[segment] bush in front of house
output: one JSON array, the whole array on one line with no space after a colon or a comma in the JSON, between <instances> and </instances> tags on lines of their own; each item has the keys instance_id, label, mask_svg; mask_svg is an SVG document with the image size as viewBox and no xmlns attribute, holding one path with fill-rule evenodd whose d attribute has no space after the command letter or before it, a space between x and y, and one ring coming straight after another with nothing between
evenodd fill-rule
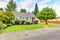
<instances>
[{"instance_id":1,"label":"bush in front of house","mask_svg":"<svg viewBox=\"0 0 60 40\"><path fill-rule=\"evenodd\" d=\"M13 25L14 24L7 24L7 27L9 27Z\"/></svg>"},{"instance_id":2,"label":"bush in front of house","mask_svg":"<svg viewBox=\"0 0 60 40\"><path fill-rule=\"evenodd\" d=\"M27 21L23 20L22 19L21 24L23 24Z\"/></svg>"},{"instance_id":3,"label":"bush in front of house","mask_svg":"<svg viewBox=\"0 0 60 40\"><path fill-rule=\"evenodd\" d=\"M0 26L3 30L4 29L8 26L5 24L1 24Z\"/></svg>"},{"instance_id":4,"label":"bush in front of house","mask_svg":"<svg viewBox=\"0 0 60 40\"><path fill-rule=\"evenodd\" d=\"M12 21L7 19L6 19L4 20L3 21L4 24L8 24Z\"/></svg>"},{"instance_id":5,"label":"bush in front of house","mask_svg":"<svg viewBox=\"0 0 60 40\"><path fill-rule=\"evenodd\" d=\"M30 22L26 22L27 25L32 24Z\"/></svg>"},{"instance_id":6,"label":"bush in front of house","mask_svg":"<svg viewBox=\"0 0 60 40\"><path fill-rule=\"evenodd\" d=\"M7 27L7 26L8 25L4 24L0 21L0 34L4 31L1 31Z\"/></svg>"},{"instance_id":7,"label":"bush in front of house","mask_svg":"<svg viewBox=\"0 0 60 40\"><path fill-rule=\"evenodd\" d=\"M35 20L34 24L38 24L38 20Z\"/></svg>"},{"instance_id":8,"label":"bush in front of house","mask_svg":"<svg viewBox=\"0 0 60 40\"><path fill-rule=\"evenodd\" d=\"M15 24L18 25L20 24L20 20L15 20Z\"/></svg>"},{"instance_id":9,"label":"bush in front of house","mask_svg":"<svg viewBox=\"0 0 60 40\"><path fill-rule=\"evenodd\" d=\"M2 23L1 21L0 23L0 30L3 29L4 29L8 26L7 25Z\"/></svg>"},{"instance_id":10,"label":"bush in front of house","mask_svg":"<svg viewBox=\"0 0 60 40\"><path fill-rule=\"evenodd\" d=\"M15 20L13 23L13 21L9 24L15 25Z\"/></svg>"}]
</instances>

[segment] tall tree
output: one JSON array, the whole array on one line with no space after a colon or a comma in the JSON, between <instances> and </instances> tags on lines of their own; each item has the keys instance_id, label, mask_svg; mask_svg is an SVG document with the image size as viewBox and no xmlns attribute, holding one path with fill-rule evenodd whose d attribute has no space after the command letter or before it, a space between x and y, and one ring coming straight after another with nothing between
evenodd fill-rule
<instances>
[{"instance_id":1,"label":"tall tree","mask_svg":"<svg viewBox=\"0 0 60 40\"><path fill-rule=\"evenodd\" d=\"M15 11L16 7L16 2L15 2L12 0L10 0L9 3L8 2L6 9L5 7L6 11Z\"/></svg>"},{"instance_id":2,"label":"tall tree","mask_svg":"<svg viewBox=\"0 0 60 40\"><path fill-rule=\"evenodd\" d=\"M35 6L34 12L35 16L38 12L39 13L37 2Z\"/></svg>"},{"instance_id":3,"label":"tall tree","mask_svg":"<svg viewBox=\"0 0 60 40\"><path fill-rule=\"evenodd\" d=\"M37 14L37 17L41 20L45 20L46 24L48 24L47 20L50 19L51 20L56 18L56 14L55 10L51 9L53 8L45 7L47 8L43 8L40 13Z\"/></svg>"},{"instance_id":4,"label":"tall tree","mask_svg":"<svg viewBox=\"0 0 60 40\"><path fill-rule=\"evenodd\" d=\"M21 9L20 12L26 13L26 9Z\"/></svg>"}]
</instances>

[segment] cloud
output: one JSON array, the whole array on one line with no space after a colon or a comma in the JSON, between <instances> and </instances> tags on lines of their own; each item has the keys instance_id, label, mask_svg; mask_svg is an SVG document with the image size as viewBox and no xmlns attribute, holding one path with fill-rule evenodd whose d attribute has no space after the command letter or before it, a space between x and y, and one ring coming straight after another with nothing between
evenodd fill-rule
<instances>
[{"instance_id":1,"label":"cloud","mask_svg":"<svg viewBox=\"0 0 60 40\"><path fill-rule=\"evenodd\" d=\"M34 9L36 2L38 3L39 11L40 11L45 7L52 7L56 12L59 17L60 15L60 0L55 0L54 4L52 5L46 4L50 2L52 3L54 1L50 0L19 0L21 1L18 0L19 1L18 3L17 0L16 0L13 1L17 1L16 2L17 4L17 9L15 10L20 11L21 8L23 8L27 10L28 13L28 11L32 12ZM0 7L1 7L5 8L7 4L10 0L0 0Z\"/></svg>"},{"instance_id":2,"label":"cloud","mask_svg":"<svg viewBox=\"0 0 60 40\"><path fill-rule=\"evenodd\" d=\"M4 9L10 0L0 0L0 8L3 8ZM17 0L13 0L15 1Z\"/></svg>"},{"instance_id":3,"label":"cloud","mask_svg":"<svg viewBox=\"0 0 60 40\"><path fill-rule=\"evenodd\" d=\"M31 6L33 7L32 5L34 2L33 0L30 0L30 1L29 0L23 0L23 1L20 1L20 3L19 2L17 6L18 6L18 10L20 10L21 8L25 8L25 9L30 10L30 8ZM31 6L30 6L31 5Z\"/></svg>"},{"instance_id":4,"label":"cloud","mask_svg":"<svg viewBox=\"0 0 60 40\"><path fill-rule=\"evenodd\" d=\"M10 0L0 0L0 8L5 8L7 4L9 1Z\"/></svg>"},{"instance_id":5,"label":"cloud","mask_svg":"<svg viewBox=\"0 0 60 40\"><path fill-rule=\"evenodd\" d=\"M44 6L43 7L47 5L44 5L46 3L52 0L41 0L43 1L39 0L22 0L24 1L20 1L18 4L18 6L17 10L20 10L22 8L28 9L26 10L32 12L34 9L36 3L38 3L38 6L42 8L41 5L42 5ZM37 2L40 1L42 2ZM39 7L39 9L40 9L40 8Z\"/></svg>"},{"instance_id":6,"label":"cloud","mask_svg":"<svg viewBox=\"0 0 60 40\"><path fill-rule=\"evenodd\" d=\"M59 15L60 17L60 2L56 2L55 4L51 6L56 12L58 17Z\"/></svg>"}]
</instances>

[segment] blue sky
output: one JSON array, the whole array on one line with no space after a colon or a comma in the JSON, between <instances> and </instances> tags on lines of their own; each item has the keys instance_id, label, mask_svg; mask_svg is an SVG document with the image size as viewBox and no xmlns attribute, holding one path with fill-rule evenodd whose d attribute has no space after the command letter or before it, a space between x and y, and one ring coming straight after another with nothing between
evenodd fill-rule
<instances>
[{"instance_id":1,"label":"blue sky","mask_svg":"<svg viewBox=\"0 0 60 40\"><path fill-rule=\"evenodd\" d=\"M53 5L57 0L52 0L46 3L49 5ZM37 0L36 2L38 3L44 1L42 0ZM16 0L17 4L18 3L21 1L25 1L23 0Z\"/></svg>"},{"instance_id":2,"label":"blue sky","mask_svg":"<svg viewBox=\"0 0 60 40\"><path fill-rule=\"evenodd\" d=\"M28 0L16 0L17 4L20 4L18 3L22 4L20 3L21 1L23 5L29 6L26 8L30 9L28 8L34 8L35 4L38 3L38 7L41 2L46 2L41 4L42 5L46 5L50 6L54 5L54 3L58 0L30 0L26 1ZM27 1L27 3L28 5L26 5L25 1L26 2ZM28 10L31 11L31 10L32 9ZM31 1L33 2L30 2ZM31 4L29 4L29 3L30 3ZM23 7L24 9L24 6ZM24 4L24 3L25 3L25 4Z\"/></svg>"},{"instance_id":3,"label":"blue sky","mask_svg":"<svg viewBox=\"0 0 60 40\"><path fill-rule=\"evenodd\" d=\"M60 0L14 0L17 4L17 9L15 10L19 11L21 11L19 10L23 8L27 10L27 12L31 12L34 11L35 4L37 3L39 8L39 12L40 11L45 7L50 7L54 9L56 12L58 17L59 15L60 17ZM5 8L8 3L10 0L0 0L0 7L1 7Z\"/></svg>"},{"instance_id":4,"label":"blue sky","mask_svg":"<svg viewBox=\"0 0 60 40\"><path fill-rule=\"evenodd\" d=\"M51 0L48 2L45 3L50 6L54 4L55 3L57 3L55 2L59 0ZM37 2L35 3L39 3L45 0L38 0L34 2L34 3ZM17 4L18 3L22 1L25 1L23 0L16 0ZM35 4L31 4L33 5Z\"/></svg>"}]
</instances>

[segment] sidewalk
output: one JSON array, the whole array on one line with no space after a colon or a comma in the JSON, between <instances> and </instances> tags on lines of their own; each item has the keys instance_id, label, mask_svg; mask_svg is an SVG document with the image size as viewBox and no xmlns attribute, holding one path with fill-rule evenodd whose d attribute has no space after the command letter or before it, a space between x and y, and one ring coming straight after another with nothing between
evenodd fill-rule
<instances>
[{"instance_id":1,"label":"sidewalk","mask_svg":"<svg viewBox=\"0 0 60 40\"><path fill-rule=\"evenodd\" d=\"M16 32L6 33L0 35L0 40L16 40L25 38L37 36L40 36L47 33L53 32L57 30L60 30L60 25L56 26L58 27L52 28L46 28L48 27L45 28L33 30L25 31Z\"/></svg>"}]
</instances>

